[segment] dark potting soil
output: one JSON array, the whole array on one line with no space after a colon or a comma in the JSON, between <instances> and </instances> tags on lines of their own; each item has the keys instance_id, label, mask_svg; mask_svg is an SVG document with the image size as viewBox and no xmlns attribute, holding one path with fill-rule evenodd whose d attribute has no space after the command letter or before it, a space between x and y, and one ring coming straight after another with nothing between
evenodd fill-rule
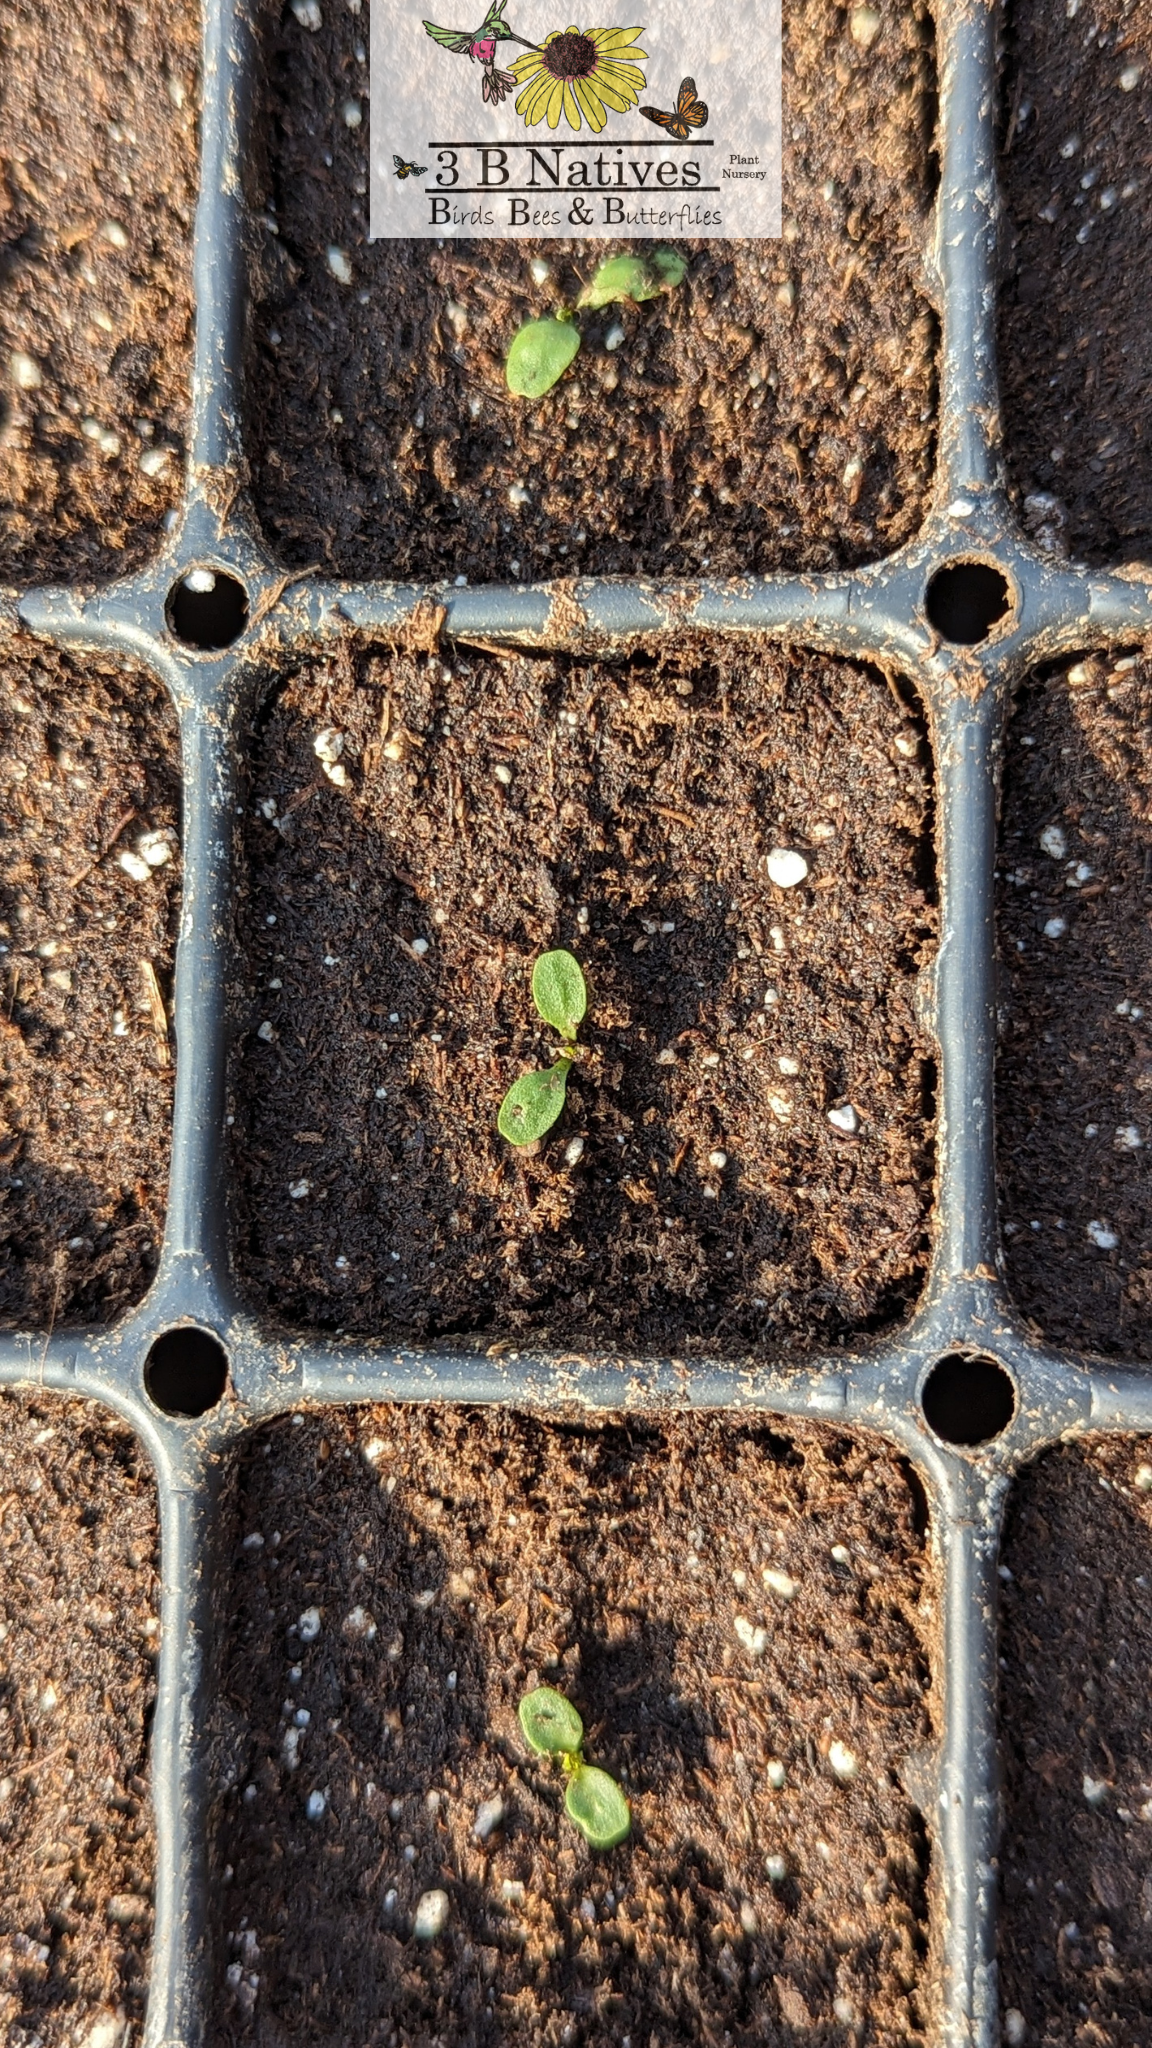
<instances>
[{"instance_id":1,"label":"dark potting soil","mask_svg":"<svg viewBox=\"0 0 1152 2048\"><path fill-rule=\"evenodd\" d=\"M1008 55L1003 82L1005 132L999 172L1004 200L999 356L1008 466L1014 489L1025 502L1026 519L1042 543L1094 562L1146 557L1152 544L1152 468L1148 425L1152 404L1152 331L1147 314L1145 255L1152 229L1152 9L1145 0L1095 0L1088 9L1023 0L1007 12ZM1026 506L1031 494L1049 494L1057 503Z\"/></svg>"},{"instance_id":2,"label":"dark potting soil","mask_svg":"<svg viewBox=\"0 0 1152 2048\"><path fill-rule=\"evenodd\" d=\"M919 1L885 10L869 48L853 39L848 11L826 0L784 9L784 240L686 243L691 271L678 292L642 307L611 307L582 323L582 353L556 389L535 404L510 397L503 376L505 351L521 323L573 300L611 242L368 243L367 17L329 6L316 33L279 7L266 24L266 231L249 399L255 498L269 537L284 559L358 577L455 575L502 581L575 573L738 574L784 566L822 568L876 557L909 537L922 519L935 445L934 318L922 294L934 101L931 23ZM327 264L330 245L349 256L352 284L339 283ZM347 103L363 110L362 126L347 127ZM533 281L533 258L550 266L545 282ZM626 336L614 352L605 343L614 325Z\"/></svg>"},{"instance_id":3,"label":"dark potting soil","mask_svg":"<svg viewBox=\"0 0 1152 2048\"><path fill-rule=\"evenodd\" d=\"M898 1781L905 1756L930 1738L924 1628L931 1611L920 1510L900 1463L879 1446L816 1431L786 1439L762 1426L697 1420L565 1420L428 1408L332 1412L252 1437L240 1463L233 1589L226 1637L214 1829L217 2043L566 2044L678 2048L680 2043L921 2042L925 1928L923 1834ZM566 1691L584 1717L587 1754L624 1784L633 1808L632 1838L610 1853L592 1853L564 1817L561 1773L527 1754L515 1715L520 1696L541 1681ZM447 1931L430 1945L413 1938L416 1903L431 1889L448 1894Z\"/></svg>"},{"instance_id":4,"label":"dark potting soil","mask_svg":"<svg viewBox=\"0 0 1152 2048\"><path fill-rule=\"evenodd\" d=\"M190 243L196 184L196 112L200 9L187 0L162 8L89 0L79 7L43 4L43 0L0 0L0 526L0 578L24 582L123 574L155 551L164 515L178 494L189 398L191 327Z\"/></svg>"},{"instance_id":5,"label":"dark potting soil","mask_svg":"<svg viewBox=\"0 0 1152 2048\"><path fill-rule=\"evenodd\" d=\"M66 2044L120 2043L117 2020L140 2024L145 2000L154 1860L146 1751L157 1645L157 1513L152 1478L136 1438L93 1405L7 1392L0 1396L0 1463L7 1489L0 1504L0 2031L13 2048L66 2048Z\"/></svg>"},{"instance_id":6,"label":"dark potting soil","mask_svg":"<svg viewBox=\"0 0 1152 2048\"><path fill-rule=\"evenodd\" d=\"M108 1319L142 1297L156 1265L165 1208L173 1070L164 1009L173 968L178 895L179 742L175 716L158 682L95 654L72 660L17 634L0 644L0 1279L0 1324L39 1328ZM170 858L140 881L119 864L147 834L169 834Z\"/></svg>"},{"instance_id":7,"label":"dark potting soil","mask_svg":"<svg viewBox=\"0 0 1152 2048\"><path fill-rule=\"evenodd\" d=\"M239 915L248 985L233 1077L236 1265L258 1304L289 1322L379 1333L694 1351L795 1343L882 1325L905 1311L923 1278L931 1187L931 1049L914 1019L914 987L934 934L927 750L914 716L878 673L816 655L703 640L613 666L481 653L347 655L299 669L267 703L254 732ZM586 1062L572 1071L563 1117L535 1148L510 1148L495 1129L500 1099L519 1073L552 1062L558 1041L536 1016L528 985L536 954L558 944L575 951L591 982ZM779 847L804 851L808 881L788 890L768 880L767 855ZM858 1128L847 1133L828 1119L851 1106Z\"/></svg>"},{"instance_id":8,"label":"dark potting soil","mask_svg":"<svg viewBox=\"0 0 1152 2048\"><path fill-rule=\"evenodd\" d=\"M1009 1516L1004 1557L1012 1576L1003 1586L1001 1695L1006 1795L1001 1953L1003 2003L1026 2019L1026 2040L1062 2048L1126 2048L1152 2036L1152 1727L1147 1676L1152 1657L1152 1467L1147 1444L1102 1439L1050 1452L1019 1478Z\"/></svg>"},{"instance_id":9,"label":"dark potting soil","mask_svg":"<svg viewBox=\"0 0 1152 2048\"><path fill-rule=\"evenodd\" d=\"M1050 1337L1082 1348L1147 1357L1152 1355L1152 981L1148 887L1152 864L1152 670L1147 659L1088 659L1024 687L1009 731L1005 764L999 889L1002 1025L997 1091L998 1147L1009 1283L1019 1303Z\"/></svg>"}]
</instances>

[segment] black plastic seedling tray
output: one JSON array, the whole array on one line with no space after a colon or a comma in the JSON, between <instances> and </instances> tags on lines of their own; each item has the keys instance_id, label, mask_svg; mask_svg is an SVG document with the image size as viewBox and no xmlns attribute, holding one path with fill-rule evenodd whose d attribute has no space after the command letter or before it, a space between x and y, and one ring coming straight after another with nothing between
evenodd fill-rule
<instances>
[{"instance_id":1,"label":"black plastic seedling tray","mask_svg":"<svg viewBox=\"0 0 1152 2048\"><path fill-rule=\"evenodd\" d=\"M169 1205L160 1269L143 1303L112 1328L0 1338L0 1379L88 1395L125 1418L147 1446L157 1472L162 1526L162 1637L152 1759L158 1867L146 2048L194 2048L205 2036L209 2003L206 1731L210 1724L215 1541L222 1454L253 1422L300 1406L373 1401L499 1403L539 1409L710 1409L861 1425L899 1446L924 1483L941 1589L936 1664L939 1744L912 1785L931 1843L931 2038L943 2048L997 2041L997 1559L1002 1510L1013 1473L1043 1447L1083 1432L1152 1429L1152 1375L1038 1346L1002 1288L993 1135L995 945L993 903L998 759L1013 686L1027 669L1068 652L1132 646L1152 629L1152 569L1081 572L1040 556L1021 535L1004 490L995 363L995 8L978 0L943 0L937 12L940 180L927 268L941 323L938 465L930 514L913 544L858 572L669 585L637 578L537 587L408 586L287 578L263 546L245 497L241 394L250 225L243 202L247 115L256 69L255 29L244 0L205 0L201 189L195 231L196 332L192 448L184 507L162 555L142 574L100 590L34 588L17 605L23 626L59 647L113 650L147 663L171 690L183 732L184 881L174 1003L178 1052ZM236 735L257 675L303 650L394 636L429 595L446 608L445 638L597 655L694 631L773 638L898 668L918 689L931 720L937 781L940 941L923 1012L939 1043L938 1175L930 1278L913 1319L888 1342L781 1365L505 1353L497 1358L267 1332L240 1304L230 1273L225 1220L225 1102L234 825L241 768ZM196 566L215 571L216 590L197 598L183 583Z\"/></svg>"}]
</instances>

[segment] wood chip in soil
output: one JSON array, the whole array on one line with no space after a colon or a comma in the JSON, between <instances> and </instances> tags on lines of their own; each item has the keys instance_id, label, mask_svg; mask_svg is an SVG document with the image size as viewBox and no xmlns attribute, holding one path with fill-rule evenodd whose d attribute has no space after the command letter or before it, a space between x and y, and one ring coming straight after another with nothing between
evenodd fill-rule
<instances>
[{"instance_id":1,"label":"wood chip in soil","mask_svg":"<svg viewBox=\"0 0 1152 2048\"><path fill-rule=\"evenodd\" d=\"M287 1322L409 1336L697 1351L797 1343L890 1324L915 1299L925 1267L931 1184L932 1048L915 1019L916 980L933 946L930 761L916 716L878 673L820 656L703 640L612 666L540 658L368 653L300 666L267 701L253 732L238 916L247 982L232 1076L235 1261L252 1299ZM563 1117L527 1156L498 1137L496 1111L514 1078L556 1056L529 996L534 956L557 944L573 950L591 980L591 1006ZM779 889L766 872L773 848L803 852L807 881Z\"/></svg>"},{"instance_id":2,"label":"wood chip in soil","mask_svg":"<svg viewBox=\"0 0 1152 2048\"><path fill-rule=\"evenodd\" d=\"M1152 477L1148 425L1152 401L1152 329L1147 316L1146 253L1152 229L1152 188L1147 180L1152 138L1152 13L1148 0L1096 0L1089 11L1024 0L1007 14L1007 56L1002 85L1003 142L999 166L1004 203L999 331L1002 404L1009 475L1032 535L1045 550L1100 562L1146 556L1152 541Z\"/></svg>"},{"instance_id":3,"label":"wood chip in soil","mask_svg":"<svg viewBox=\"0 0 1152 2048\"><path fill-rule=\"evenodd\" d=\"M1021 1307L1049 1337L1076 1347L1149 1358L1152 1351L1152 958L1149 946L1148 887L1152 869L1152 665L1130 655L1082 660L1044 679L1035 677L1022 691L1007 740L998 887L1002 1025L997 1084L998 1153L1009 1283Z\"/></svg>"},{"instance_id":4,"label":"wood chip in soil","mask_svg":"<svg viewBox=\"0 0 1152 2048\"><path fill-rule=\"evenodd\" d=\"M179 739L175 715L161 686L142 672L118 667L106 656L67 657L15 634L0 647L0 1323L33 1329L110 1319L143 1297L156 1267L166 1203L174 1053L162 1007L170 999L179 893ZM143 839L155 858L166 847L168 858L151 867L138 852ZM124 857L137 863L134 877L120 863Z\"/></svg>"},{"instance_id":5,"label":"wood chip in soil","mask_svg":"<svg viewBox=\"0 0 1152 2048\"><path fill-rule=\"evenodd\" d=\"M252 1438L238 1461L234 1561L225 1634L213 1851L216 1952L214 2041L427 2048L430 2042L677 2048L682 2043L864 2042L911 2048L925 2039L925 1844L919 1819L899 1785L905 1758L931 1737L925 1630L931 1610L921 1502L901 1463L878 1444L813 1430L785 1437L750 1421L563 1418L429 1408L338 1411L286 1421ZM613 1852L593 1853L564 1817L562 1774L527 1753L515 1716L518 1699L540 1681L560 1687L583 1715L587 1754L627 1788L634 1832ZM412 1936L416 1903L431 1889L447 1893L447 1930L428 1947Z\"/></svg>"},{"instance_id":6,"label":"wood chip in soil","mask_svg":"<svg viewBox=\"0 0 1152 2048\"><path fill-rule=\"evenodd\" d=\"M521 323L570 302L614 243L601 241L368 242L367 18L333 5L313 32L286 9L266 10L262 273L247 401L256 507L283 559L360 578L395 575L512 581L572 573L741 574L787 566L821 569L880 556L912 536L924 516L935 445L935 319L924 293L923 255L929 234L934 76L931 19L918 3L887 8L868 47L852 36L850 13L827 0L813 0L784 18L784 228L781 242L686 242L691 271L678 292L643 306L612 306L582 321L582 351L560 385L535 404L511 398L503 378L505 353ZM330 246L349 257L352 283L339 283L327 262ZM343 111L350 99L364 114L350 129ZM531 274L534 258L550 268L541 284Z\"/></svg>"},{"instance_id":7,"label":"wood chip in soil","mask_svg":"<svg viewBox=\"0 0 1152 2048\"><path fill-rule=\"evenodd\" d=\"M190 237L196 196L199 9L188 0L162 9L95 0L71 8L30 0L0 0L0 576L20 582L106 577L140 566L155 550L180 486L188 411L192 322Z\"/></svg>"},{"instance_id":8,"label":"wood chip in soil","mask_svg":"<svg viewBox=\"0 0 1152 2048\"><path fill-rule=\"evenodd\" d=\"M93 1404L5 1391L0 1397L0 1467L11 1486L0 1497L0 2031L13 2048L68 2048L90 2042L117 2048L143 2020L151 1929L153 1846L147 1751L158 1637L157 1514L153 1480L136 1438Z\"/></svg>"},{"instance_id":9,"label":"wood chip in soil","mask_svg":"<svg viewBox=\"0 0 1152 2048\"><path fill-rule=\"evenodd\" d=\"M1002 1591L1001 1718L1006 1800L1002 1868L1001 1990L1003 2007L1020 2012L1028 2029L1020 2039L1056 2048L1124 2048L1152 2037L1152 1796L1148 1677L1152 1654L1152 1447L1137 1440L1099 1439L1050 1451L1019 1477L1010 1508L1003 1556L1009 1572Z\"/></svg>"}]
</instances>

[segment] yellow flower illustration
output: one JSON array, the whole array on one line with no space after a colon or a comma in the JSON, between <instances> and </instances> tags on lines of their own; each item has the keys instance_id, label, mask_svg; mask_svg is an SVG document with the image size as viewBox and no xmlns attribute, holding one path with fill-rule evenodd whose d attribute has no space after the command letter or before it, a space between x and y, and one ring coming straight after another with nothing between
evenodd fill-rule
<instances>
[{"instance_id":1,"label":"yellow flower illustration","mask_svg":"<svg viewBox=\"0 0 1152 2048\"><path fill-rule=\"evenodd\" d=\"M608 110L624 112L636 104L646 78L635 60L646 61L646 53L633 47L642 28L595 28L583 30L571 25L566 31L550 31L539 48L516 59L511 67L521 88L515 109L529 127L545 119L553 131L563 115L571 129L579 130L582 116L594 134L605 128Z\"/></svg>"}]
</instances>

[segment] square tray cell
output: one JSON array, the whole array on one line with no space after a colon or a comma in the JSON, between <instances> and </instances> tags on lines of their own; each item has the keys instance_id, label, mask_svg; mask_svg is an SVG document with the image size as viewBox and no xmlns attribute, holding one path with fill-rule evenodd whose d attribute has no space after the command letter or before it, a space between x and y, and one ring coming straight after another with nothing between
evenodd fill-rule
<instances>
[{"instance_id":1,"label":"square tray cell","mask_svg":"<svg viewBox=\"0 0 1152 2048\"><path fill-rule=\"evenodd\" d=\"M1147 555L1152 539L1152 477L1148 429L1152 392L1152 343L1144 281L1152 212L1148 167L1152 136L1152 25L1146 9L1112 0L1082 10L1077 0L1058 7L1022 0L1009 11L1009 51L1003 79L1005 134L999 169L1004 205L999 340L1003 414L1009 472L1028 524L1043 545L1096 563Z\"/></svg>"},{"instance_id":2,"label":"square tray cell","mask_svg":"<svg viewBox=\"0 0 1152 2048\"><path fill-rule=\"evenodd\" d=\"M86 0L82 9L43 4L43 0L3 0L0 10L0 164L0 577L25 582L122 574L152 553L179 486L188 406L191 335L190 243L196 184L196 120L199 8L187 0L166 8L124 6L121 0Z\"/></svg>"},{"instance_id":3,"label":"square tray cell","mask_svg":"<svg viewBox=\"0 0 1152 2048\"><path fill-rule=\"evenodd\" d=\"M0 1088L0 1323L25 1328L108 1320L141 1298L156 1266L166 1202L173 1071L165 1008L172 973L179 890L179 742L175 715L159 683L94 654L78 663L17 635L0 644Z\"/></svg>"},{"instance_id":4,"label":"square tray cell","mask_svg":"<svg viewBox=\"0 0 1152 2048\"><path fill-rule=\"evenodd\" d=\"M1026 2022L1005 2037L1063 2048L1123 2048L1152 2036L1152 1788L1147 1674L1152 1657L1152 1471L1147 1443L1100 1440L1050 1452L1020 1477L1010 1508L1004 1556L1010 1575L1003 1587L1001 1685L1006 1804L1003 1848L1002 2001Z\"/></svg>"},{"instance_id":5,"label":"square tray cell","mask_svg":"<svg viewBox=\"0 0 1152 2048\"><path fill-rule=\"evenodd\" d=\"M237 1538L223 1651L223 1785L215 1804L217 2043L255 2038L421 2044L439 2040L597 2044L813 2038L898 2044L920 2039L926 1926L924 1834L897 1780L904 1756L929 1738L927 1666L918 1617L927 1574L918 1507L899 1461L878 1446L812 1432L788 1441L763 1427L696 1420L544 1421L508 1412L380 1410L294 1419L250 1440L239 1469ZM515 1713L520 1696L542 1681L572 1697L585 1722L587 1756L617 1776L632 1803L632 1838L609 1853L593 1853L564 1817L562 1772L527 1753ZM413 1938L416 1904L429 1891L445 1893L447 1927L432 1944Z\"/></svg>"},{"instance_id":6,"label":"square tray cell","mask_svg":"<svg viewBox=\"0 0 1152 2048\"><path fill-rule=\"evenodd\" d=\"M997 1134L1009 1282L1021 1306L1055 1340L1106 1353L1152 1357L1152 963L1148 946L1147 891L1152 862L1152 666L1126 656L1085 660L1025 686L1009 731L1005 761L999 885L1002 1027L997 1086Z\"/></svg>"},{"instance_id":7,"label":"square tray cell","mask_svg":"<svg viewBox=\"0 0 1152 2048\"><path fill-rule=\"evenodd\" d=\"M147 1752L157 1643L157 1508L152 1477L135 1438L91 1404L23 1396L0 1394L0 1470L19 1485L0 1505L0 2029L6 2042L56 2048L122 2041L124 2022L140 2023L146 1998L153 1862Z\"/></svg>"},{"instance_id":8,"label":"square tray cell","mask_svg":"<svg viewBox=\"0 0 1152 2048\"><path fill-rule=\"evenodd\" d=\"M641 307L610 307L583 322L582 354L556 389L535 404L510 397L504 379L504 354L522 322L572 300L611 242L368 243L367 18L332 5L312 32L287 9L268 16L266 224L249 402L255 496L270 542L286 560L358 577L456 575L511 582L567 573L732 574L787 565L821 568L877 557L911 536L922 518L935 443L934 319L920 293L929 201L933 66L930 18L917 3L857 16L857 36L832 0L784 10L784 239L688 244L690 276L675 294ZM328 265L330 247L348 256L352 282L339 282Z\"/></svg>"},{"instance_id":9,"label":"square tray cell","mask_svg":"<svg viewBox=\"0 0 1152 2048\"><path fill-rule=\"evenodd\" d=\"M288 1322L402 1335L698 1351L830 1339L900 1317L921 1284L931 1190L931 1052L914 1019L915 976L932 943L929 763L919 723L878 673L821 657L704 640L612 666L456 650L451 657L371 653L303 666L267 701L253 735L240 911L248 984L233 1077L236 1265L255 1300ZM572 1070L563 1117L533 1149L508 1146L495 1127L502 1096L520 1073L552 1064L560 1041L536 1016L529 985L536 954L555 945L573 950L591 981L585 1061ZM781 848L807 869L799 887L776 886L768 863Z\"/></svg>"}]
</instances>

